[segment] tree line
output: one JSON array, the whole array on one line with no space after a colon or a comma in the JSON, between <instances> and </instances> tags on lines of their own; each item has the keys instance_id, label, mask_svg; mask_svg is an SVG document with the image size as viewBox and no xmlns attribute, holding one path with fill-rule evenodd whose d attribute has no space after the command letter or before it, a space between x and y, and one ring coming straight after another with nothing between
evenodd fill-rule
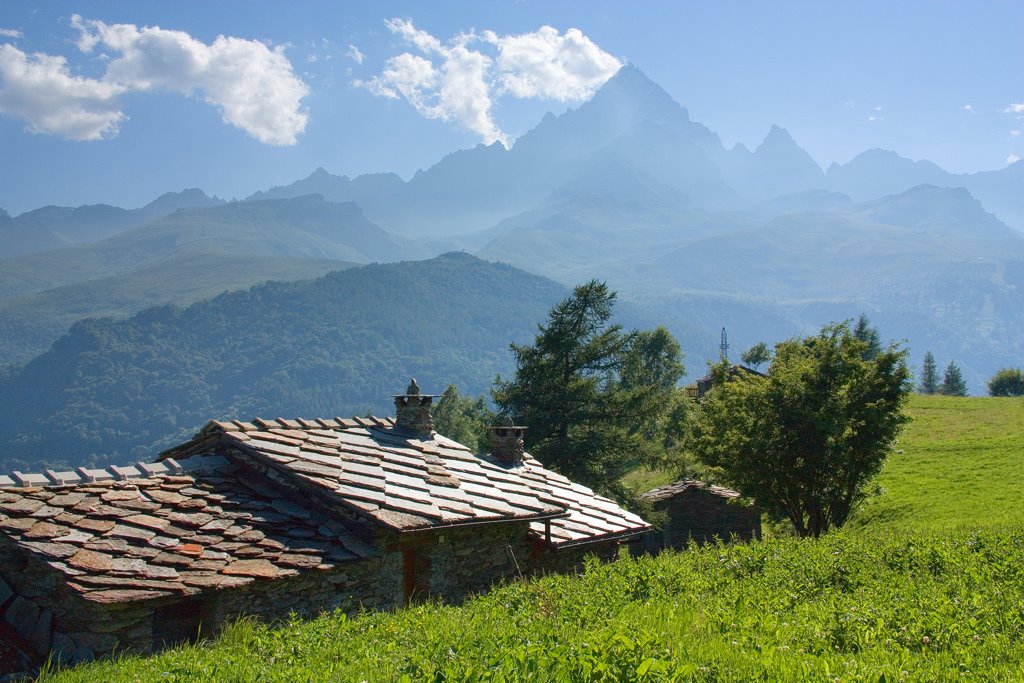
<instances>
[{"instance_id":1,"label":"tree line","mask_svg":"<svg viewBox=\"0 0 1024 683\"><path fill-rule=\"evenodd\" d=\"M930 350L925 353L920 380L917 389L918 393L929 395L967 396L967 386L960 369L955 362L950 361L943 374L941 381L939 379L936 361ZM1003 368L995 373L987 383L989 396L1000 397L1024 396L1024 372L1019 368Z\"/></svg>"},{"instance_id":2,"label":"tree line","mask_svg":"<svg viewBox=\"0 0 1024 683\"><path fill-rule=\"evenodd\" d=\"M552 308L532 344L510 345L517 369L511 378L496 377L490 394L497 411L492 414L485 400L464 398L451 386L438 403L434 422L439 432L486 448L487 425L503 415L526 427L526 449L547 466L629 505L637 503L623 484L623 475L641 466L684 471L693 457L717 481L737 488L771 516L789 521L797 535L815 537L845 523L856 506L869 495L868 482L878 473L906 419L902 408L912 388L905 352L898 344L883 345L867 318L824 326L818 334L779 342L771 355L763 342L744 358L757 365L771 361L766 373L738 372L724 359L712 368L713 389L696 403L677 385L684 372L682 348L667 330L627 331L611 321L616 294L596 279L575 288L573 295Z\"/></svg>"}]
</instances>

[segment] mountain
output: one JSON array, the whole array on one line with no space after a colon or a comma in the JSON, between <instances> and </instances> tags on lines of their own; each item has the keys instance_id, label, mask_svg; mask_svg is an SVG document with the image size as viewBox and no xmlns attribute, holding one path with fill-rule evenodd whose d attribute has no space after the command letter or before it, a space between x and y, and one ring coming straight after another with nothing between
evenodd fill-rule
<instances>
[{"instance_id":1,"label":"mountain","mask_svg":"<svg viewBox=\"0 0 1024 683\"><path fill-rule=\"evenodd\" d=\"M529 342L548 309L567 293L563 286L505 265L485 262L460 252L430 260L366 266L333 273L309 282L266 284L189 306L150 308L126 320L90 319L76 324L45 353L0 380L0 471L153 458L160 448L182 441L209 419L246 419L256 416L345 416L368 411L389 415L388 399L416 377L424 390L439 393L450 383L471 396L486 392L496 373L509 373L514 365L508 342Z\"/></svg>"},{"instance_id":2,"label":"mountain","mask_svg":"<svg viewBox=\"0 0 1024 683\"><path fill-rule=\"evenodd\" d=\"M786 194L823 188L825 176L818 164L796 142L786 129L773 125L763 141L751 155L744 155L742 150L735 153L733 161L728 165L730 169L728 180L741 194L761 198L770 198Z\"/></svg>"},{"instance_id":3,"label":"mountain","mask_svg":"<svg viewBox=\"0 0 1024 683\"><path fill-rule=\"evenodd\" d=\"M199 189L190 189L175 193L167 193L140 209L129 210L102 204L72 208L68 207L48 206L11 218L4 212L0 219L0 258L4 258L97 241L131 228L139 226L169 214L181 208L195 206L210 206L224 203L216 198L210 198Z\"/></svg>"},{"instance_id":4,"label":"mountain","mask_svg":"<svg viewBox=\"0 0 1024 683\"><path fill-rule=\"evenodd\" d=\"M928 184L943 187L963 187L969 190L986 208L1012 227L1024 232L1024 163L1013 163L1002 169L971 174L952 174L927 160L913 161L888 150L872 149L862 153L846 164L832 164L826 174L827 187L862 201L899 193L912 187Z\"/></svg>"},{"instance_id":5,"label":"mountain","mask_svg":"<svg viewBox=\"0 0 1024 683\"><path fill-rule=\"evenodd\" d=\"M399 260L422 254L422 248L394 237L367 219L355 204L327 202L317 195L298 198L231 203L183 209L151 223L90 244L0 260L0 330L5 331L0 346L0 363L24 362L44 350L77 319L99 315L126 315L156 304L186 303L270 280L311 278L356 263Z\"/></svg>"},{"instance_id":6,"label":"mountain","mask_svg":"<svg viewBox=\"0 0 1024 683\"><path fill-rule=\"evenodd\" d=\"M546 116L537 127L520 137L508 151L498 143L453 152L428 169L420 171L406 183L398 185L392 176L385 199L358 185L362 177L351 180L321 172L288 186L268 191L277 197L297 196L314 188L330 188L323 196L330 198L344 197L361 205L368 218L397 232L422 237L444 237L480 231L532 207L597 163L643 164L644 171L656 181L689 195L695 203L714 202L733 194L722 180L714 159L726 154L717 136L703 125L690 121L688 112L638 69L627 64L590 99L562 116Z\"/></svg>"},{"instance_id":7,"label":"mountain","mask_svg":"<svg viewBox=\"0 0 1024 683\"><path fill-rule=\"evenodd\" d=\"M859 201L877 198L897 193L915 186L927 184L949 187L953 181L953 176L930 161L915 161L902 157L895 152L876 148L863 152L846 164L833 163L827 170L826 177L830 188L844 193Z\"/></svg>"},{"instance_id":8,"label":"mountain","mask_svg":"<svg viewBox=\"0 0 1024 683\"><path fill-rule=\"evenodd\" d=\"M443 250L462 249L515 265L570 286L594 277L608 281L624 300L657 314L683 337L693 371L717 356L719 330L726 323L736 347L811 332L827 321L868 313L887 337L909 340L915 357L930 348L939 358L960 362L974 392L1000 364L1018 364L1024 326L1013 302L1020 294L1021 234L1006 227L1024 228L1024 163L985 173L953 175L928 162L907 160L892 152L874 149L824 172L784 127L774 125L754 152L740 145L726 150L717 136L638 69L627 64L588 101L558 116L549 115L507 149L498 144L456 151L406 181L393 174L338 177L321 168L298 182L253 195L252 201L185 209L91 245L0 261L0 303L7 300L20 317L5 329L23 330L35 304L68 322L77 313L54 302L75 299L71 287L96 293L77 310L80 315L109 312L101 298L133 292L137 278L149 283L145 303L158 303L161 290L183 297L182 281L206 278L212 288L222 272L231 272L230 286L249 286L263 274L257 259L296 259L287 266L298 277L311 277L333 259L354 263L429 257ZM129 312L144 299L127 297L120 310ZM0 216L0 231L8 231L13 219ZM186 264L204 264L201 277ZM159 269L170 262L185 270ZM60 328L53 324L40 339Z\"/></svg>"},{"instance_id":9,"label":"mountain","mask_svg":"<svg viewBox=\"0 0 1024 683\"><path fill-rule=\"evenodd\" d=\"M503 221L490 232L491 241L477 252L570 284L593 276L608 280L626 300L658 312L655 318L680 334L691 370L717 357L717 335L726 324L732 337L747 344L812 332L824 323L868 313L888 338L905 339L918 357L927 349L960 365L976 393L999 366L1016 364L1024 353L1024 310L1018 304L1024 272L1024 237L994 217L965 189L921 186L877 200L852 204L846 196L820 191L776 199L771 210L712 212L671 203L671 193L650 196L638 207L614 195L573 195Z\"/></svg>"}]
</instances>

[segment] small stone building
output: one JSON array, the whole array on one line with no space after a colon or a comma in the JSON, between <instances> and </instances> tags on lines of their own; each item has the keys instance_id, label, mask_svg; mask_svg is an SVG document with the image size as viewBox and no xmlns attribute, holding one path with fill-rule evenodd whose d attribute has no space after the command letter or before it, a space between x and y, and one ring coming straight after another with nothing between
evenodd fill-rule
<instances>
[{"instance_id":1,"label":"small stone building","mask_svg":"<svg viewBox=\"0 0 1024 683\"><path fill-rule=\"evenodd\" d=\"M640 545L644 551L655 554L664 549L683 549L692 542L701 545L719 539L724 541L737 540L747 541L761 538L761 514L759 508L743 504L740 493L731 489L710 485L696 480L685 479L654 489L644 494L643 498L649 501L656 512L665 512L664 528L648 532Z\"/></svg>"},{"instance_id":2,"label":"small stone building","mask_svg":"<svg viewBox=\"0 0 1024 683\"><path fill-rule=\"evenodd\" d=\"M50 653L60 661L75 662L124 651L148 653L172 644L216 633L227 621L247 614L270 621L294 613L306 617L333 610L388 609L433 596L454 602L506 579L579 567L587 554L613 560L620 542L650 530L649 524L610 501L548 469L523 451L522 428L507 424L495 429L493 453L480 456L432 431L431 396L420 395L414 383L405 395L395 397L397 418L375 418L209 422L192 440L162 454L160 462L0 478L0 641L41 657Z\"/></svg>"}]
</instances>

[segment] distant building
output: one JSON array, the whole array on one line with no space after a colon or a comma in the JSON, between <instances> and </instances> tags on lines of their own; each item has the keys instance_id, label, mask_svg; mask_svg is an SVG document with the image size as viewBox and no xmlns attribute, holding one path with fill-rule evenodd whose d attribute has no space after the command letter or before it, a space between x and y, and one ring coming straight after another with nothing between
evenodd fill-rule
<instances>
[{"instance_id":1,"label":"distant building","mask_svg":"<svg viewBox=\"0 0 1024 683\"><path fill-rule=\"evenodd\" d=\"M305 617L332 610L389 609L432 595L454 602L504 579L578 568L587 554L606 560L616 557L619 543L650 530L648 523L610 500L549 470L523 450L522 429L509 423L495 428L493 453L480 455L432 431L431 396L421 395L413 382L406 394L395 397L397 418L375 418L210 422L191 440L162 454L160 462L121 467L0 476L0 641L41 658L49 653L62 663L83 661L117 652L151 653L165 646L216 633L225 622L246 614L270 620L296 613Z\"/></svg>"},{"instance_id":2,"label":"distant building","mask_svg":"<svg viewBox=\"0 0 1024 683\"><path fill-rule=\"evenodd\" d=\"M699 400L713 387L714 381L713 373L709 373L699 378L693 383L684 387L687 396L692 399ZM742 365L735 364L730 368L729 377L735 377L741 374L751 375L765 378L765 374Z\"/></svg>"},{"instance_id":3,"label":"distant building","mask_svg":"<svg viewBox=\"0 0 1024 683\"><path fill-rule=\"evenodd\" d=\"M759 508L741 503L741 493L730 489L711 485L695 480L685 479L652 490L644 494L643 498L650 502L655 512L665 512L664 527L646 534L640 547L645 551L654 554L664 549L682 549L693 543L700 545L719 539L723 541L738 540L748 541L761 538L761 514Z\"/></svg>"}]
</instances>

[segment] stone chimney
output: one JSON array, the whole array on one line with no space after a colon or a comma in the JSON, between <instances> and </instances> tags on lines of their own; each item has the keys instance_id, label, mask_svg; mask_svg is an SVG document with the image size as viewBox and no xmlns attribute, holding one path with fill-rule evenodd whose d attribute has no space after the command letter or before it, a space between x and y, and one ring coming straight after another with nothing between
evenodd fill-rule
<instances>
[{"instance_id":1,"label":"stone chimney","mask_svg":"<svg viewBox=\"0 0 1024 683\"><path fill-rule=\"evenodd\" d=\"M419 436L429 438L433 436L432 402L437 396L420 394L420 389L415 379L412 379L407 389L406 394L393 396L396 409L396 428Z\"/></svg>"},{"instance_id":2,"label":"stone chimney","mask_svg":"<svg viewBox=\"0 0 1024 683\"><path fill-rule=\"evenodd\" d=\"M505 416L500 420L499 425L490 428L492 432L491 444L492 448L492 456L502 464L515 465L523 463L524 446L523 435L527 427L515 426L511 417Z\"/></svg>"}]
</instances>

